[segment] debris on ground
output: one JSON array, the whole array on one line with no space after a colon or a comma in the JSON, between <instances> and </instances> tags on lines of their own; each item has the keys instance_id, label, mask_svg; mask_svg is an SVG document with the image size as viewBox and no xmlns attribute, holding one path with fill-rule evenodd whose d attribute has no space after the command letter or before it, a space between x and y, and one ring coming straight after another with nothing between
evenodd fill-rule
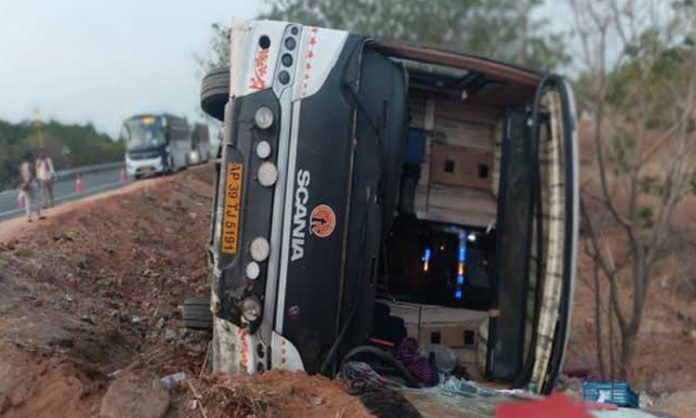
<instances>
[{"instance_id":1,"label":"debris on ground","mask_svg":"<svg viewBox=\"0 0 696 418\"><path fill-rule=\"evenodd\" d=\"M160 382L163 388L167 390L171 390L186 379L186 374L183 372L179 372L177 373L171 374L161 378Z\"/></svg>"},{"instance_id":2,"label":"debris on ground","mask_svg":"<svg viewBox=\"0 0 696 418\"><path fill-rule=\"evenodd\" d=\"M321 377L275 370L258 376L208 376L206 371L210 332L185 329L181 309L186 298L209 294L207 250L210 217L209 210L213 194L213 171L208 165L170 176L127 185L128 191L68 204L44 222L24 230L0 230L0 416L6 418L161 417L331 417L369 417L371 412L402 418L421 416L443 416L452 406L415 392L368 391L351 397L341 383ZM673 383L663 384L656 377L650 389L654 409L680 417L696 416L693 391L673 394ZM431 415L419 414L404 398L418 406L429 401ZM578 380L569 381L567 393L577 392Z\"/></svg>"},{"instance_id":3,"label":"debris on ground","mask_svg":"<svg viewBox=\"0 0 696 418\"><path fill-rule=\"evenodd\" d=\"M255 416L259 418L281 416L311 418L338 417L372 417L357 397L349 396L339 382L330 380L323 376L308 376L304 373L273 370L262 375L252 376L229 376L219 375L204 379L206 389L200 390L207 417L212 418Z\"/></svg>"},{"instance_id":4,"label":"debris on ground","mask_svg":"<svg viewBox=\"0 0 696 418\"><path fill-rule=\"evenodd\" d=\"M5 418L76 418L102 416L165 417L201 417L201 407L210 410L208 417L225 416L218 400L230 399L229 412L238 401L240 411L279 411L275 416L320 417L369 416L358 401L324 378L273 373L257 377L236 378L199 376L205 368L210 332L184 329L181 310L185 298L209 294L207 254L211 202L213 195L213 169L209 165L189 169L176 175L133 183L123 191L60 206L45 222L24 229L0 228L0 415ZM170 375L177 383L168 391L162 387L160 379ZM230 389L237 394L244 394L245 398L229 398ZM195 387L201 398L196 397L190 387Z\"/></svg>"},{"instance_id":5,"label":"debris on ground","mask_svg":"<svg viewBox=\"0 0 696 418\"><path fill-rule=\"evenodd\" d=\"M119 375L109 386L102 400L99 414L100 418L161 418L165 416L169 407L170 401L169 393L163 386L155 375L141 371L137 373L132 371L127 371Z\"/></svg>"}]
</instances>

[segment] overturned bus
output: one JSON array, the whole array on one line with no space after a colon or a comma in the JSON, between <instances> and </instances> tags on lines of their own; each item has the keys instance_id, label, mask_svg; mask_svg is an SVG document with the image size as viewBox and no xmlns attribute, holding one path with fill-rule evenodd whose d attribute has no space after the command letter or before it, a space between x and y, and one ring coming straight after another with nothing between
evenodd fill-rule
<instances>
[{"instance_id":1,"label":"overturned bus","mask_svg":"<svg viewBox=\"0 0 696 418\"><path fill-rule=\"evenodd\" d=\"M224 122L224 138L221 144L210 251L212 263L213 363L214 371L258 373L269 369L303 370L332 376L340 372L342 363L359 355L368 361L372 352L384 363L391 347L410 336L421 345L444 344L456 353L458 365L473 379L549 392L560 369L568 338L577 249L578 181L574 99L569 86L558 76L464 54L382 41L354 33L273 21L235 21L230 30L232 68L211 72L203 81L201 105L208 114Z\"/></svg>"}]
</instances>

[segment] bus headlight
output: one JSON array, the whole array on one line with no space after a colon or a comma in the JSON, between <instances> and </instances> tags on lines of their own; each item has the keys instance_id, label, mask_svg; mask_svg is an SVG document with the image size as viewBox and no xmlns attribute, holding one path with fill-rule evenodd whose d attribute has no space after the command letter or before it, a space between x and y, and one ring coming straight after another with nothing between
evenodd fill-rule
<instances>
[{"instance_id":1,"label":"bus headlight","mask_svg":"<svg viewBox=\"0 0 696 418\"><path fill-rule=\"evenodd\" d=\"M267 107L263 106L258 109L257 110L254 117L255 124L260 128L265 130L271 127L274 120L274 116L272 111Z\"/></svg>"},{"instance_id":2,"label":"bus headlight","mask_svg":"<svg viewBox=\"0 0 696 418\"><path fill-rule=\"evenodd\" d=\"M251 242L250 251L252 257L255 261L259 262L263 262L268 258L270 251L270 246L268 240L262 237L257 237Z\"/></svg>"},{"instance_id":3,"label":"bus headlight","mask_svg":"<svg viewBox=\"0 0 696 418\"><path fill-rule=\"evenodd\" d=\"M260 267L258 263L254 261L250 262L246 266L245 270L247 278L251 280L254 280L258 278L260 274Z\"/></svg>"},{"instance_id":4,"label":"bus headlight","mask_svg":"<svg viewBox=\"0 0 696 418\"><path fill-rule=\"evenodd\" d=\"M258 320L261 316L262 307L259 301L254 297L248 297L242 301L242 316L249 322L254 322Z\"/></svg>"},{"instance_id":5,"label":"bus headlight","mask_svg":"<svg viewBox=\"0 0 696 418\"><path fill-rule=\"evenodd\" d=\"M270 143L266 141L261 141L257 144L256 149L256 153L259 158L264 159L268 158L270 155L272 150L271 147Z\"/></svg>"},{"instance_id":6,"label":"bus headlight","mask_svg":"<svg viewBox=\"0 0 696 418\"><path fill-rule=\"evenodd\" d=\"M260 184L266 187L273 186L277 180L278 174L277 168L273 163L269 162L263 162L259 167L257 174L258 180Z\"/></svg>"}]
</instances>

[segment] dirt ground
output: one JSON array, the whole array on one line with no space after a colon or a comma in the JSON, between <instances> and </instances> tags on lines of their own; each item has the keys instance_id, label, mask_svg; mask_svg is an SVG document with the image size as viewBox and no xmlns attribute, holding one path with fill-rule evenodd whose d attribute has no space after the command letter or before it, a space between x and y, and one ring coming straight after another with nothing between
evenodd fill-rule
<instances>
[{"instance_id":1,"label":"dirt ground","mask_svg":"<svg viewBox=\"0 0 696 418\"><path fill-rule=\"evenodd\" d=\"M664 274L651 287L651 291L646 302L645 313L637 345L637 349L628 379L633 389L641 392L641 396L649 397L653 411L667 413L673 416L687 418L696 417L696 328L696 305L687 295L680 295L676 289L675 278L667 272L673 270L664 265L660 268ZM571 336L566 359L566 366L570 363L584 363L592 367L590 378L600 378L596 353L594 309L594 287L590 261L585 254L579 254L579 268L575 294ZM605 303L602 310L603 336L605 342L608 337ZM605 362L609 360L605 347ZM606 296L607 289L601 288ZM618 337L618 327L614 330Z\"/></svg>"},{"instance_id":2,"label":"dirt ground","mask_svg":"<svg viewBox=\"0 0 696 418\"><path fill-rule=\"evenodd\" d=\"M657 280L651 284L649 295L646 304L645 313L637 345L637 350L629 378L634 388L645 391L654 396L680 391L696 390L696 305L690 297L680 294L675 288L675 277L669 274L673 269L663 265ZM582 253L579 258L580 263L574 305L572 334L568 356L585 359L593 366L597 366L596 353L594 307L594 289L590 260ZM608 338L606 318L606 304L603 304L602 315L603 337ZM605 295L608 289L601 287ZM608 362L608 355L605 351L605 357ZM664 264L673 264L672 260ZM614 330L618 338L618 329ZM592 372L598 374L598 368Z\"/></svg>"},{"instance_id":3,"label":"dirt ground","mask_svg":"<svg viewBox=\"0 0 696 418\"><path fill-rule=\"evenodd\" d=\"M74 418L98 416L186 417L261 416L315 417L370 416L358 399L347 395L339 385L323 378L274 372L258 377L235 378L212 377L205 375L209 333L183 329L180 309L185 298L208 293L206 256L213 177L212 166L190 169L178 175L139 182L121 190L67 205L49 213L49 219L29 225L18 219L0 225L0 417L39 417ZM180 371L188 377L170 392L154 389L152 382ZM136 401L147 395L148 402Z\"/></svg>"},{"instance_id":4,"label":"dirt ground","mask_svg":"<svg viewBox=\"0 0 696 418\"><path fill-rule=\"evenodd\" d=\"M62 206L49 213L49 219L30 225L19 219L0 224L0 416L5 417L177 417L366 417L370 415L358 399L347 394L341 384L316 376L275 371L259 376L224 377L206 375L209 333L184 329L180 315L184 298L208 293L206 257L213 175L211 166L203 166L173 176L138 182L119 190ZM656 409L684 417L696 416L693 399L696 392L696 338L690 318L696 317L695 304L688 297L675 293L675 279L668 273L675 270L674 259L661 266L665 278L653 284L632 379L635 388L647 391L656 401ZM592 289L587 260L581 254L569 357L593 360L594 352ZM182 371L188 378L170 391L161 391L159 378Z\"/></svg>"},{"instance_id":5,"label":"dirt ground","mask_svg":"<svg viewBox=\"0 0 696 418\"><path fill-rule=\"evenodd\" d=\"M656 267L654 277L650 283L635 357L629 377L632 387L647 394L655 403L656 409L686 417L696 416L696 361L696 263L696 217L696 196L687 198L676 208L670 228L667 248ZM591 260L585 253L581 242L578 257L578 272L574 302L572 330L567 359L573 362L592 365L592 375L599 376L595 337L595 287ZM584 157L581 169L584 184L592 183L595 170L590 157L592 144L588 141L580 141L581 153ZM620 240L621 232L603 231L603 244L612 249L618 260L624 249ZM601 311L604 342L608 340L607 303L608 287L602 277L600 287L603 302ZM624 310L629 311L628 301L631 290L630 283L624 281L620 290ZM608 364L609 357L605 347L605 360ZM631 279L626 273L624 280ZM618 339L618 326L615 330Z\"/></svg>"}]
</instances>

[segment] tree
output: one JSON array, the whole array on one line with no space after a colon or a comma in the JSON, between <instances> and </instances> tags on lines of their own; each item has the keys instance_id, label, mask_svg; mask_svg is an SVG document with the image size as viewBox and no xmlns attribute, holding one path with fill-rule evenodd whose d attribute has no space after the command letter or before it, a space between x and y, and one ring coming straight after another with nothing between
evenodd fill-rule
<instances>
[{"instance_id":1,"label":"tree","mask_svg":"<svg viewBox=\"0 0 696 418\"><path fill-rule=\"evenodd\" d=\"M426 44L464 52L477 54L543 69L552 69L565 60L564 45L559 35L551 35L544 32L547 21L532 18L532 11L544 2L540 0L360 0L351 1L339 0L315 0L308 2L301 0L270 0L272 7L269 18L293 21L319 26L345 29L387 39Z\"/></svg>"},{"instance_id":2,"label":"tree","mask_svg":"<svg viewBox=\"0 0 696 418\"><path fill-rule=\"evenodd\" d=\"M229 66L230 57L229 32L227 27L218 23L213 23L211 26L211 38L209 42L210 49L206 55L200 55L196 54L194 57L200 67L206 72L216 68L219 68Z\"/></svg>"},{"instance_id":3,"label":"tree","mask_svg":"<svg viewBox=\"0 0 696 418\"><path fill-rule=\"evenodd\" d=\"M543 69L553 69L568 61L562 35L547 33L547 20L533 18L532 13L544 0L310 0L267 0L271 8L270 12L259 17L352 31L371 35L382 39L429 45L503 60L522 65ZM212 45L214 58L205 62L207 69L212 62L222 63L228 62L226 31L219 25L214 25Z\"/></svg>"},{"instance_id":4,"label":"tree","mask_svg":"<svg viewBox=\"0 0 696 418\"><path fill-rule=\"evenodd\" d=\"M594 118L594 128L591 134L596 172L584 183L581 205L587 252L608 285L608 301L612 317L608 325L617 324L619 333L618 372L621 377L627 377L634 357L647 294L657 261L664 255L673 210L689 192L694 174L693 162L696 143L694 120L696 113L696 56L694 49L696 34L696 6L692 0L682 0L671 5L659 0L568 0L574 14L584 73L581 79L582 103ZM613 342L609 341L609 356L613 356ZM597 332L598 346L602 335Z\"/></svg>"},{"instance_id":5,"label":"tree","mask_svg":"<svg viewBox=\"0 0 696 418\"><path fill-rule=\"evenodd\" d=\"M46 123L42 123L39 131L36 124L29 121L14 124L0 120L0 190L16 187L18 180L18 168L25 154L43 151L50 155L57 169L111 162L122 160L125 147L123 143L113 141L108 135L97 132L92 124L82 125L69 125L51 120ZM69 156L63 151L71 150Z\"/></svg>"}]
</instances>

